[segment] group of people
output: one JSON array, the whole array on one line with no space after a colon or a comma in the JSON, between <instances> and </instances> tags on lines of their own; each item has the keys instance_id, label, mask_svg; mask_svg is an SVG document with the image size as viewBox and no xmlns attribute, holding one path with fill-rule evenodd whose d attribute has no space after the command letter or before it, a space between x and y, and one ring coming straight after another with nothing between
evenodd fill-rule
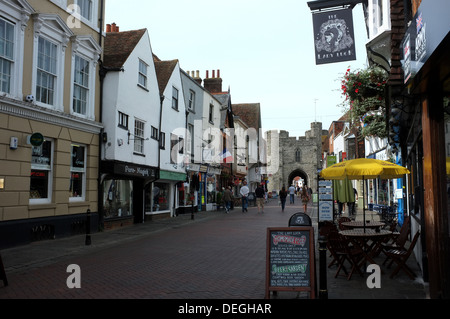
<instances>
[{"instance_id":1,"label":"group of people","mask_svg":"<svg viewBox=\"0 0 450 319\"><path fill-rule=\"evenodd\" d=\"M283 186L279 193L280 203L281 203L282 211L284 211L286 203L286 199L288 194L290 195L290 204L295 204L295 196L297 192L300 197L303 204L303 208L305 213L307 212L307 206L311 198L311 189L305 185L297 191L295 187L292 184L287 191L285 186ZM258 213L264 213L264 209L265 197L266 193L263 184L259 184L255 190L256 203L258 209ZM249 189L246 181L243 181L243 185L240 189L240 193L242 200L242 212L248 212L248 201ZM224 190L223 199L225 203L225 208L227 214L231 207L231 203L233 199L233 195L231 190L231 186L229 186Z\"/></svg>"},{"instance_id":2,"label":"group of people","mask_svg":"<svg viewBox=\"0 0 450 319\"><path fill-rule=\"evenodd\" d=\"M301 188L297 190L294 185L291 185L287 191L285 186L283 186L279 193L280 201L282 209L283 212L285 208L287 195L289 194L290 198L290 204L295 204L295 196L297 193L300 197L303 204L303 208L305 213L307 212L307 205L311 198L311 189L309 188L305 185Z\"/></svg>"},{"instance_id":3,"label":"group of people","mask_svg":"<svg viewBox=\"0 0 450 319\"><path fill-rule=\"evenodd\" d=\"M258 213L263 213L265 198L265 190L263 184L259 184L255 190L256 202L258 209ZM245 180L244 179L243 185L240 189L240 193L242 200L242 212L248 212L248 196L250 191ZM233 199L233 195L231 189L231 185L225 188L223 195L223 199L225 206L226 213L230 213L229 212L231 208L231 203Z\"/></svg>"}]
</instances>

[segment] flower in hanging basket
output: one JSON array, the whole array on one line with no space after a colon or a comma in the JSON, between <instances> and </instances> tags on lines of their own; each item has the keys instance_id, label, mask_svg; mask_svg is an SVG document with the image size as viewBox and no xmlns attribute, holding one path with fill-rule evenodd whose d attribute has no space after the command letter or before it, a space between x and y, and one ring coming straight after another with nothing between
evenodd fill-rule
<instances>
[{"instance_id":1,"label":"flower in hanging basket","mask_svg":"<svg viewBox=\"0 0 450 319\"><path fill-rule=\"evenodd\" d=\"M348 68L343 78L341 88L342 94L345 98L345 102L349 104L351 119L355 124L359 122L365 126L362 132L363 136L371 136L386 137L386 129L383 127L385 111L385 104L384 99L387 80L387 73L382 69L375 67L365 69L353 72ZM374 112L381 116L367 116L370 112Z\"/></svg>"}]
</instances>

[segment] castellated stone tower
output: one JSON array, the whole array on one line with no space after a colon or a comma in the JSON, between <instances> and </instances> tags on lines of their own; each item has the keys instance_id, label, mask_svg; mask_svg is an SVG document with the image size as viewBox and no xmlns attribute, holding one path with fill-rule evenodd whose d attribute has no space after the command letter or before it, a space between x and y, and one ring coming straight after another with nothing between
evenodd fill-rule
<instances>
[{"instance_id":1,"label":"castellated stone tower","mask_svg":"<svg viewBox=\"0 0 450 319\"><path fill-rule=\"evenodd\" d=\"M295 137L290 137L288 131L281 130L280 132L274 131L270 131L266 133L267 148L267 152L269 156L268 165L268 192L276 191L278 193L282 186L288 187L292 184L294 179L298 177L311 188L313 192L317 192L317 179L318 170L321 166L322 152L322 136L327 134L327 131L322 131L322 122L315 122L311 123L311 130L305 131L305 136ZM278 159L274 159L276 150L278 150Z\"/></svg>"}]
</instances>

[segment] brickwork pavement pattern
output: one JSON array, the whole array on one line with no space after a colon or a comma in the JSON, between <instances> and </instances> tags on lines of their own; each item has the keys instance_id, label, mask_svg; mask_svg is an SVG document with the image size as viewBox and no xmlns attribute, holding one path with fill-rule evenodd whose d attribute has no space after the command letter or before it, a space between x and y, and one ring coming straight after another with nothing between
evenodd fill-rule
<instances>
[{"instance_id":1,"label":"brickwork pavement pattern","mask_svg":"<svg viewBox=\"0 0 450 319\"><path fill-rule=\"evenodd\" d=\"M92 245L84 246L84 235L45 241L1 251L10 285L4 287L0 281L0 299L145 299L263 299L265 294L266 244L267 227L287 227L290 216L302 210L299 203L295 205L287 205L283 214L275 199L266 204L263 214L258 214L256 207L250 207L247 214L236 208L226 215L223 211L197 213L192 221L189 215L183 215L164 221L153 221L106 232L92 234ZM328 298L365 298L424 299L425 295L423 284L420 280L412 281L401 272L396 279L388 279L389 270L384 271L381 289L368 289L366 283L366 277L355 276L349 281L342 277L334 278L335 268L328 269ZM70 275L66 268L73 263L80 267L81 288L68 288L66 281ZM312 217L317 238L317 206L310 205L308 212ZM300 294L280 293L275 297L281 299L304 298ZM315 268L318 275L319 264Z\"/></svg>"}]
</instances>

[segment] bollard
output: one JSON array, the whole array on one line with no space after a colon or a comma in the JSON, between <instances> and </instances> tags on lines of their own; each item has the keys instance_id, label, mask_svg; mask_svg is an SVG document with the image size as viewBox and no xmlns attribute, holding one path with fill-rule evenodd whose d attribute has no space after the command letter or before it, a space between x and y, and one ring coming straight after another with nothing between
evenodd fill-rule
<instances>
[{"instance_id":1,"label":"bollard","mask_svg":"<svg viewBox=\"0 0 450 319\"><path fill-rule=\"evenodd\" d=\"M192 199L192 205L191 216L191 220L194 220L194 202Z\"/></svg>"},{"instance_id":2,"label":"bollard","mask_svg":"<svg viewBox=\"0 0 450 319\"><path fill-rule=\"evenodd\" d=\"M327 240L326 236L319 236L318 243L319 241L319 254L320 276L319 299L328 299L327 280L327 264L326 260L327 246Z\"/></svg>"},{"instance_id":3,"label":"bollard","mask_svg":"<svg viewBox=\"0 0 450 319\"><path fill-rule=\"evenodd\" d=\"M87 211L86 228L86 236L85 245L91 245L90 227L91 223L91 212L89 208Z\"/></svg>"}]
</instances>

